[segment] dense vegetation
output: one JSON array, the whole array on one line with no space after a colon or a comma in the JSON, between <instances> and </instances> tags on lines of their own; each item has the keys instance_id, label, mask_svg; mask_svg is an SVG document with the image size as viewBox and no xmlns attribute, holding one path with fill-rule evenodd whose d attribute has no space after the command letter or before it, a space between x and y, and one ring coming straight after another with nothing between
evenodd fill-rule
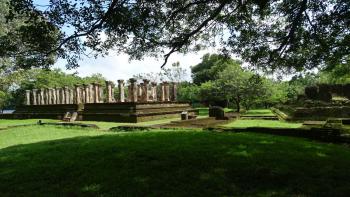
<instances>
[{"instance_id":1,"label":"dense vegetation","mask_svg":"<svg viewBox=\"0 0 350 197\"><path fill-rule=\"evenodd\" d=\"M238 55L252 66L272 70L280 68L285 68L299 71L317 67L332 67L347 60L349 53L349 0L325 0L321 1L299 0L283 0L279 1L267 0L258 1L254 0L174 0L155 1L133 0L120 1L116 0L70 1L50 1L42 5L34 1L18 0L9 2L9 14L5 15L7 20L11 23L21 17L28 26L24 26L21 31L33 43L42 43L44 38L48 39L54 30L58 30L57 36L53 38L50 45L29 45L30 48L39 48L38 53L37 59L41 60L48 55L53 54L61 58L67 59L70 66L78 66L78 60L87 52L91 51L96 55L104 55L112 49L127 53L133 58L140 59L146 55L156 56L163 55L166 63L170 55L177 52L197 51L207 46L221 45L221 51L225 54L234 54ZM23 53L19 52L12 55L17 58L23 57ZM12 40L0 37L2 41Z\"/></svg>"}]
</instances>

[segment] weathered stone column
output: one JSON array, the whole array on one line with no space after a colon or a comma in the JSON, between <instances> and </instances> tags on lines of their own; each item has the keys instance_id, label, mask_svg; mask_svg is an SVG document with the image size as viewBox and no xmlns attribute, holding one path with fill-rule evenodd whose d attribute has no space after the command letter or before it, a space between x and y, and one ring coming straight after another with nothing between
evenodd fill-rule
<instances>
[{"instance_id":1,"label":"weathered stone column","mask_svg":"<svg viewBox=\"0 0 350 197\"><path fill-rule=\"evenodd\" d=\"M99 101L99 87L97 83L93 83L92 86L93 84L93 103L98 103Z\"/></svg>"},{"instance_id":2,"label":"weathered stone column","mask_svg":"<svg viewBox=\"0 0 350 197\"><path fill-rule=\"evenodd\" d=\"M80 104L81 102L81 90L79 85L75 85L74 88L74 93L75 97L74 102L76 104Z\"/></svg>"},{"instance_id":3,"label":"weathered stone column","mask_svg":"<svg viewBox=\"0 0 350 197\"><path fill-rule=\"evenodd\" d=\"M138 96L137 91L138 87L137 89L136 79L132 78L130 78L129 81L129 101L132 102L137 102L137 98Z\"/></svg>"},{"instance_id":4,"label":"weathered stone column","mask_svg":"<svg viewBox=\"0 0 350 197\"><path fill-rule=\"evenodd\" d=\"M81 103L86 103L86 91L84 83L82 87L81 85Z\"/></svg>"},{"instance_id":5,"label":"weathered stone column","mask_svg":"<svg viewBox=\"0 0 350 197\"><path fill-rule=\"evenodd\" d=\"M124 80L118 80L118 85L119 95L119 99L118 97L119 102L125 102L124 89Z\"/></svg>"},{"instance_id":6,"label":"weathered stone column","mask_svg":"<svg viewBox=\"0 0 350 197\"><path fill-rule=\"evenodd\" d=\"M57 101L56 96L57 98L56 93L56 89L55 88L51 88L52 102L53 105L56 105L57 103Z\"/></svg>"},{"instance_id":7,"label":"weathered stone column","mask_svg":"<svg viewBox=\"0 0 350 197\"><path fill-rule=\"evenodd\" d=\"M141 99L142 97L142 102L148 102L149 98L149 94L148 90L149 80L147 79L143 79L142 91L142 95Z\"/></svg>"},{"instance_id":8,"label":"weathered stone column","mask_svg":"<svg viewBox=\"0 0 350 197\"><path fill-rule=\"evenodd\" d=\"M44 105L48 105L48 90L46 88L43 90L44 94Z\"/></svg>"},{"instance_id":9,"label":"weathered stone column","mask_svg":"<svg viewBox=\"0 0 350 197\"><path fill-rule=\"evenodd\" d=\"M106 102L109 103L113 103L115 101L113 91L114 85L112 81L105 81L106 85Z\"/></svg>"},{"instance_id":10,"label":"weathered stone column","mask_svg":"<svg viewBox=\"0 0 350 197\"><path fill-rule=\"evenodd\" d=\"M70 88L69 91L69 104L73 104L75 99L74 98L74 90Z\"/></svg>"},{"instance_id":11,"label":"weathered stone column","mask_svg":"<svg viewBox=\"0 0 350 197\"><path fill-rule=\"evenodd\" d=\"M32 89L32 100L33 98L32 102L33 100L33 105L37 105L38 104L37 101L37 89Z\"/></svg>"},{"instance_id":12,"label":"weathered stone column","mask_svg":"<svg viewBox=\"0 0 350 197\"><path fill-rule=\"evenodd\" d=\"M94 98L94 88L93 84L89 84L89 103L93 103L95 99Z\"/></svg>"},{"instance_id":13,"label":"weathered stone column","mask_svg":"<svg viewBox=\"0 0 350 197\"><path fill-rule=\"evenodd\" d=\"M25 105L31 105L30 94L31 91L29 90L25 90L26 93L25 96L26 94L25 99Z\"/></svg>"},{"instance_id":14,"label":"weathered stone column","mask_svg":"<svg viewBox=\"0 0 350 197\"><path fill-rule=\"evenodd\" d=\"M46 89L47 95L47 104L50 105L52 104L52 93L50 88L48 88Z\"/></svg>"},{"instance_id":15,"label":"weathered stone column","mask_svg":"<svg viewBox=\"0 0 350 197\"><path fill-rule=\"evenodd\" d=\"M104 97L102 85L98 84L99 93L98 91L99 95L99 101L98 99L99 103L104 103Z\"/></svg>"},{"instance_id":16,"label":"weathered stone column","mask_svg":"<svg viewBox=\"0 0 350 197\"><path fill-rule=\"evenodd\" d=\"M170 93L169 95L170 91L169 84L168 82L164 82L164 93L165 101L170 101Z\"/></svg>"},{"instance_id":17,"label":"weathered stone column","mask_svg":"<svg viewBox=\"0 0 350 197\"><path fill-rule=\"evenodd\" d=\"M40 91L40 105L45 105L45 92L43 88L41 88Z\"/></svg>"},{"instance_id":18,"label":"weathered stone column","mask_svg":"<svg viewBox=\"0 0 350 197\"><path fill-rule=\"evenodd\" d=\"M85 84L83 84L85 91L85 99L84 97L85 103L90 103L90 90L89 85Z\"/></svg>"},{"instance_id":19,"label":"weathered stone column","mask_svg":"<svg viewBox=\"0 0 350 197\"><path fill-rule=\"evenodd\" d=\"M137 85L137 93L138 101L142 101L142 96L143 92L142 94L143 88L143 83L141 83Z\"/></svg>"},{"instance_id":20,"label":"weathered stone column","mask_svg":"<svg viewBox=\"0 0 350 197\"><path fill-rule=\"evenodd\" d=\"M42 104L41 101L42 101L41 98L41 90L38 90L36 94L36 99L37 105L41 105Z\"/></svg>"},{"instance_id":21,"label":"weathered stone column","mask_svg":"<svg viewBox=\"0 0 350 197\"><path fill-rule=\"evenodd\" d=\"M65 101L64 99L64 104L69 104L69 96L70 98L68 86L65 86L64 89L64 97Z\"/></svg>"},{"instance_id":22,"label":"weathered stone column","mask_svg":"<svg viewBox=\"0 0 350 197\"><path fill-rule=\"evenodd\" d=\"M55 88L56 94L56 104L62 104L61 101L61 88L56 88L58 87Z\"/></svg>"},{"instance_id":23,"label":"weathered stone column","mask_svg":"<svg viewBox=\"0 0 350 197\"><path fill-rule=\"evenodd\" d=\"M155 82L151 82L151 89L152 101L157 101L157 83Z\"/></svg>"},{"instance_id":24,"label":"weathered stone column","mask_svg":"<svg viewBox=\"0 0 350 197\"><path fill-rule=\"evenodd\" d=\"M162 82L161 85L160 100L162 102L166 101L165 100L165 82Z\"/></svg>"},{"instance_id":25,"label":"weathered stone column","mask_svg":"<svg viewBox=\"0 0 350 197\"><path fill-rule=\"evenodd\" d=\"M177 83L176 82L172 82L171 91L171 101L177 101Z\"/></svg>"},{"instance_id":26,"label":"weathered stone column","mask_svg":"<svg viewBox=\"0 0 350 197\"><path fill-rule=\"evenodd\" d=\"M66 101L65 96L65 92L64 88L59 88L60 102L60 104L65 104L65 99Z\"/></svg>"}]
</instances>

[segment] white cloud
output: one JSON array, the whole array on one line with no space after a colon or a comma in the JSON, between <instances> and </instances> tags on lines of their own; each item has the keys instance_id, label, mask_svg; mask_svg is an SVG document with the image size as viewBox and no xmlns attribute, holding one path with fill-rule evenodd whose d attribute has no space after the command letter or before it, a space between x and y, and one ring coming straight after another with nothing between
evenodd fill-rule
<instances>
[{"instance_id":1,"label":"white cloud","mask_svg":"<svg viewBox=\"0 0 350 197\"><path fill-rule=\"evenodd\" d=\"M126 80L132 77L133 75L141 73L158 72L161 70L160 67L163 62L162 58L157 59L155 58L147 57L140 61L132 60L134 61L129 61L128 55L122 54L117 54L113 51L110 56L102 57L96 58L98 59L85 57L82 61L79 62L80 66L79 68L71 70L66 70L64 60L59 60L53 67L59 68L68 73L72 73L77 72L79 76L83 77L88 76L95 73L100 73L107 79L115 82L119 79L123 79ZM171 66L172 63L179 61L181 66L187 70L188 74L188 80L190 80L190 67L197 64L201 62L201 58L204 54L209 53L216 53L215 49L207 49L209 50L204 50L197 53L180 54L178 53L174 54L170 57L166 66L167 67Z\"/></svg>"}]
</instances>

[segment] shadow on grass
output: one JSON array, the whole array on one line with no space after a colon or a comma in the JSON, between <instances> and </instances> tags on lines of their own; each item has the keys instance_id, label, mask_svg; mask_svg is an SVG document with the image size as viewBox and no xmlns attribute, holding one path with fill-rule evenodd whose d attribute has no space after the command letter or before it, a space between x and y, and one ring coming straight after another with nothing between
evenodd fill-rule
<instances>
[{"instance_id":1,"label":"shadow on grass","mask_svg":"<svg viewBox=\"0 0 350 197\"><path fill-rule=\"evenodd\" d=\"M53 195L72 196L100 195L115 196L125 195L132 196L154 195L159 196L221 196L225 195L248 196L256 195L269 196L303 196L346 196L350 191L350 181L348 176L350 172L350 150L345 147L334 145L317 143L293 138L254 134L240 133L236 134L224 133L189 132L150 132L119 135L107 135L92 137L80 137L22 145L0 149L0 190L3 196L9 195L16 196L20 195L31 196Z\"/></svg>"}]
</instances>

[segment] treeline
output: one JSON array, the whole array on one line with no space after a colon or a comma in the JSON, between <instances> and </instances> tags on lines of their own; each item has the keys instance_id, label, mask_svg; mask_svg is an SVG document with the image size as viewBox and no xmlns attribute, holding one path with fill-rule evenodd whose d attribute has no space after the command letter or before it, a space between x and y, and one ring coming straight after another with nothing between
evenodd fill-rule
<instances>
[{"instance_id":1,"label":"treeline","mask_svg":"<svg viewBox=\"0 0 350 197\"><path fill-rule=\"evenodd\" d=\"M179 100L184 101L189 101L206 105L217 105L225 107L235 108L238 112L243 106L246 110L255 107L263 107L267 108L279 103L293 102L298 99L299 95L304 94L304 88L319 83L350 83L350 66L346 64L338 65L332 69L324 70L317 73L309 73L296 75L289 80L279 80L266 77L265 75L250 71L242 67L242 62L221 55L213 54L207 54L202 58L202 62L192 67L191 70L193 83L186 82L182 82L179 89Z\"/></svg>"},{"instance_id":2,"label":"treeline","mask_svg":"<svg viewBox=\"0 0 350 197\"><path fill-rule=\"evenodd\" d=\"M19 70L8 73L4 72L0 73L1 76L0 81L0 110L5 108L9 109L13 109L14 107L23 103L24 95L25 90L32 89L48 88L57 87L63 87L65 86L72 87L76 84L88 84L94 82L98 82L102 85L106 84L105 83L105 78L100 74L94 74L90 76L86 77L80 77L75 74L68 74L59 69L48 70L38 69L32 69L28 70Z\"/></svg>"}]
</instances>

